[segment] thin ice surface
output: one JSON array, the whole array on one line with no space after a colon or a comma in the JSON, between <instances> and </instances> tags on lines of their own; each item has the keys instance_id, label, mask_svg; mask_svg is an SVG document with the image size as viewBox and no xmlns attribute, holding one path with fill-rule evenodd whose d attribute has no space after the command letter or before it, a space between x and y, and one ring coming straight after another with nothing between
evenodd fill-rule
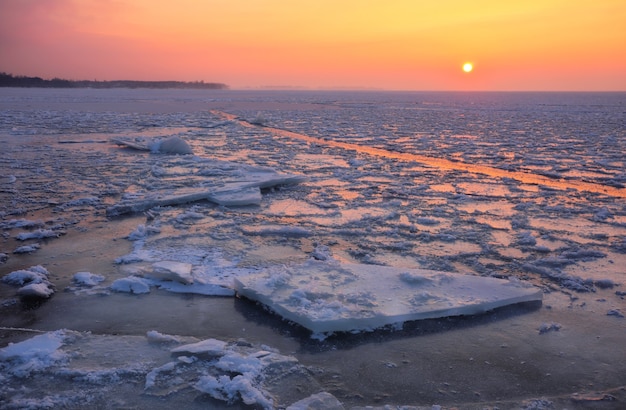
<instances>
[{"instance_id":1,"label":"thin ice surface","mask_svg":"<svg viewBox=\"0 0 626 410\"><path fill-rule=\"evenodd\" d=\"M363 330L372 329L413 320L480 313L511 304L542 300L542 293L540 289L515 281L455 274L421 269L406 269L360 264L337 264L312 260L302 265L270 269L266 272L235 279L235 288L239 295L258 301L285 318L301 325L316 333Z\"/></svg>"}]
</instances>

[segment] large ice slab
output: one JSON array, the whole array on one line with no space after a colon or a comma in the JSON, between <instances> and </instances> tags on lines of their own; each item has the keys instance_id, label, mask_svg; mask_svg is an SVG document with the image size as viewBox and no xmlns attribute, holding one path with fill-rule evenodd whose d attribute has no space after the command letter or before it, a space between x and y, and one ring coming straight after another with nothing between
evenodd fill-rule
<instances>
[{"instance_id":1,"label":"large ice slab","mask_svg":"<svg viewBox=\"0 0 626 410\"><path fill-rule=\"evenodd\" d=\"M287 320L297 323L317 334L339 331L368 330L415 320L482 313L500 307L517 303L543 300L540 289L521 282L420 269L408 269L362 264L340 264L312 260L303 264L270 269L260 273L234 279L235 289L238 295L260 302Z\"/></svg>"}]
</instances>

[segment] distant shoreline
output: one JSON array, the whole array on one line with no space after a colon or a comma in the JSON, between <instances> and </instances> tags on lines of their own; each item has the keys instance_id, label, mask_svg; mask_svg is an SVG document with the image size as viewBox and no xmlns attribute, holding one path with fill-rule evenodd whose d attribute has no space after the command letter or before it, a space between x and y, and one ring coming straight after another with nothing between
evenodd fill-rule
<instances>
[{"instance_id":1,"label":"distant shoreline","mask_svg":"<svg viewBox=\"0 0 626 410\"><path fill-rule=\"evenodd\" d=\"M93 80L71 80L55 78L48 80L39 77L17 76L5 73L0 73L0 87L42 88L94 88L99 89L122 88L139 88L162 89L216 89L220 90L229 88L227 84L199 81L192 82L174 81L148 81L126 80L101 81Z\"/></svg>"}]
</instances>

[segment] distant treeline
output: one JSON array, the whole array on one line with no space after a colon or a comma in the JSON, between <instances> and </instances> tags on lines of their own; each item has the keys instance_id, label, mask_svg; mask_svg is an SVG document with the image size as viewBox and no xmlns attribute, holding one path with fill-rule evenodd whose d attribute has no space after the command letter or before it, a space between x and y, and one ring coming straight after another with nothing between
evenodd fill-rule
<instances>
[{"instance_id":1,"label":"distant treeline","mask_svg":"<svg viewBox=\"0 0 626 410\"><path fill-rule=\"evenodd\" d=\"M190 82L174 81L145 81L123 80L109 81L71 80L55 78L48 80L39 77L13 76L12 74L0 73L0 87L27 87L50 88L143 88L164 89L168 88L187 89L227 89L228 85L220 83L206 83L203 81Z\"/></svg>"}]
</instances>

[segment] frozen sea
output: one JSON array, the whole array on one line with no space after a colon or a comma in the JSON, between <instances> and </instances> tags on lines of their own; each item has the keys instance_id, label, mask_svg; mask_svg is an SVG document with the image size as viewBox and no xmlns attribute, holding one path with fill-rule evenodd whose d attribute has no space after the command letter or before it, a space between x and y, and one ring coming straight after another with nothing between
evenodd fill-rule
<instances>
[{"instance_id":1,"label":"frozen sea","mask_svg":"<svg viewBox=\"0 0 626 410\"><path fill-rule=\"evenodd\" d=\"M484 93L86 89L4 89L0 94L0 408L314 408L432 408L625 408L626 400L626 93ZM305 263L311 260L340 264L364 264L409 269L420 268L465 275L504 278L540 288L544 302L510 306L479 315L417 321L365 332L340 332L318 336L233 293L233 278ZM158 142L174 138L187 144L193 154L168 153ZM200 187L220 194L186 201ZM147 150L120 145L121 140Z\"/></svg>"}]
</instances>

